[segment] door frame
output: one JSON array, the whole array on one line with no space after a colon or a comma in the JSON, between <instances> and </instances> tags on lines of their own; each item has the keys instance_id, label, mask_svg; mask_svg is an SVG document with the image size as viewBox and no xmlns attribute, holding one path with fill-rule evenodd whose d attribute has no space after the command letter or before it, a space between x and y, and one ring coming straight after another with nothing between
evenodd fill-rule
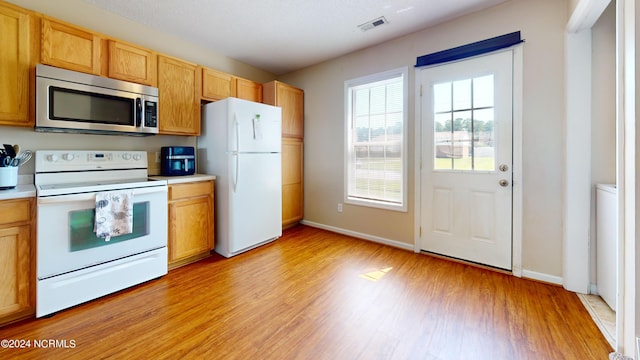
<instances>
[{"instance_id":1,"label":"door frame","mask_svg":"<svg viewBox=\"0 0 640 360\"><path fill-rule=\"evenodd\" d=\"M522 134L523 118L522 114L523 92L523 44L481 55L477 57L508 51L513 52L513 108L513 121L512 132L513 150L512 222L512 275L522 278L522 252L523 204L522 169ZM422 214L421 200L422 190L421 184L422 152L422 117L421 98L422 94L421 71L429 66L415 68L415 87L414 150L415 169L414 174L414 202L415 206L414 217L414 252L419 253L421 249L421 230L420 226ZM458 61L464 61L472 58L467 58ZM444 64L433 65L439 66Z\"/></svg>"}]
</instances>

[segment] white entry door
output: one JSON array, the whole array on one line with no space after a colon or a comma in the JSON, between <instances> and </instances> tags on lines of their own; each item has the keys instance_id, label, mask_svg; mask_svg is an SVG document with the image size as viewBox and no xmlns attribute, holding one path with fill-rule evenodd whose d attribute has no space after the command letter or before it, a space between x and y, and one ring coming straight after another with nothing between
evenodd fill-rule
<instances>
[{"instance_id":1,"label":"white entry door","mask_svg":"<svg viewBox=\"0 0 640 360\"><path fill-rule=\"evenodd\" d=\"M426 251L508 270L512 268L512 165L513 83L512 79L513 51L506 51L423 69L420 75L423 92L421 100L422 164L420 177L421 193L421 249Z\"/></svg>"}]
</instances>

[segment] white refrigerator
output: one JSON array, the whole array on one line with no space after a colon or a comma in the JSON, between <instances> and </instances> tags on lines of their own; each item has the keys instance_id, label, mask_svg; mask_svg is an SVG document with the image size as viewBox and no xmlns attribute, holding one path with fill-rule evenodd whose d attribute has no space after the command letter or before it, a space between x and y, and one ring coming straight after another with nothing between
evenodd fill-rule
<instances>
[{"instance_id":1,"label":"white refrigerator","mask_svg":"<svg viewBox=\"0 0 640 360\"><path fill-rule=\"evenodd\" d=\"M223 100L207 104L202 107L202 127L201 135L197 140L197 160L198 172L216 176L215 209L216 224L215 251L224 257L230 257L272 241L281 236L282 209L281 184L281 108L268 105L235 98L228 98Z\"/></svg>"}]
</instances>

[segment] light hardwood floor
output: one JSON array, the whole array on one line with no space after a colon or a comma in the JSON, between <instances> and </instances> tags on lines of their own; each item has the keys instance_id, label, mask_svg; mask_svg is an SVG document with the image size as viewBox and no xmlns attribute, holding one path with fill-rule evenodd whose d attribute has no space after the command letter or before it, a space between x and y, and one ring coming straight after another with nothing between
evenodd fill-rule
<instances>
[{"instance_id":1,"label":"light hardwood floor","mask_svg":"<svg viewBox=\"0 0 640 360\"><path fill-rule=\"evenodd\" d=\"M0 349L0 358L91 359L410 359L606 359L611 349L575 294L557 287L385 246L303 226L288 229L276 242L229 259L216 256L173 271L161 278L61 312L50 318L28 320L0 328L0 339L31 340L31 349ZM35 342L50 339L68 347L34 348Z\"/></svg>"}]
</instances>

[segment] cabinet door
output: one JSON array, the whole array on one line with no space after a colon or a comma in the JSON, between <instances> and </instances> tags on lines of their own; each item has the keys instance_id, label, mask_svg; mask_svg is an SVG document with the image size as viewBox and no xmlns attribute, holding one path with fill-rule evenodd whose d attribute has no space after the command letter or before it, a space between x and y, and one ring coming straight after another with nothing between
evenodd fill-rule
<instances>
[{"instance_id":1,"label":"cabinet door","mask_svg":"<svg viewBox=\"0 0 640 360\"><path fill-rule=\"evenodd\" d=\"M174 261L211 250L211 235L212 233L210 224L212 217L211 213L212 205L210 197L204 196L175 202L169 205L171 238L169 249L169 262Z\"/></svg>"},{"instance_id":2,"label":"cabinet door","mask_svg":"<svg viewBox=\"0 0 640 360\"><path fill-rule=\"evenodd\" d=\"M235 79L232 75L206 68L202 68L202 98L211 101L215 101L236 96L236 88Z\"/></svg>"},{"instance_id":3,"label":"cabinet door","mask_svg":"<svg viewBox=\"0 0 640 360\"><path fill-rule=\"evenodd\" d=\"M100 75L100 38L94 33L44 17L42 21L41 59L42 63L54 66L82 72Z\"/></svg>"},{"instance_id":4,"label":"cabinet door","mask_svg":"<svg viewBox=\"0 0 640 360\"><path fill-rule=\"evenodd\" d=\"M295 223L303 219L304 200L303 187L303 144L302 140L289 138L282 138L282 224L284 228Z\"/></svg>"},{"instance_id":5,"label":"cabinet door","mask_svg":"<svg viewBox=\"0 0 640 360\"><path fill-rule=\"evenodd\" d=\"M157 72L157 56L153 51L113 40L109 40L109 50L108 77L128 81L151 86L156 86L157 82L156 78Z\"/></svg>"},{"instance_id":6,"label":"cabinet door","mask_svg":"<svg viewBox=\"0 0 640 360\"><path fill-rule=\"evenodd\" d=\"M214 244L214 210L213 206L214 186L213 180L169 185L169 269L209 256Z\"/></svg>"},{"instance_id":7,"label":"cabinet door","mask_svg":"<svg viewBox=\"0 0 640 360\"><path fill-rule=\"evenodd\" d=\"M29 105L30 101L29 90L30 82L29 73L31 61L31 17L27 14L4 6L0 6L0 60L0 125L33 126L34 122L29 115Z\"/></svg>"},{"instance_id":8,"label":"cabinet door","mask_svg":"<svg viewBox=\"0 0 640 360\"><path fill-rule=\"evenodd\" d=\"M251 81L246 79L240 78L236 78L236 97L238 98L256 102L262 102L262 84Z\"/></svg>"},{"instance_id":9,"label":"cabinet door","mask_svg":"<svg viewBox=\"0 0 640 360\"><path fill-rule=\"evenodd\" d=\"M27 225L12 227L0 228L0 323L4 320L32 308L31 296L31 285L32 287L30 227Z\"/></svg>"},{"instance_id":10,"label":"cabinet door","mask_svg":"<svg viewBox=\"0 0 640 360\"><path fill-rule=\"evenodd\" d=\"M303 90L294 87L277 81L273 81L263 85L263 102L267 104L278 106L282 108L282 137L304 138L304 94Z\"/></svg>"},{"instance_id":11,"label":"cabinet door","mask_svg":"<svg viewBox=\"0 0 640 360\"><path fill-rule=\"evenodd\" d=\"M304 94L302 90L282 83L277 83L276 88L276 97L278 105L282 108L282 116L283 120L282 125L282 135L289 137L304 138Z\"/></svg>"},{"instance_id":12,"label":"cabinet door","mask_svg":"<svg viewBox=\"0 0 640 360\"><path fill-rule=\"evenodd\" d=\"M189 135L200 135L200 76L197 65L161 55L158 58L158 70L159 108L159 133L164 134Z\"/></svg>"},{"instance_id":13,"label":"cabinet door","mask_svg":"<svg viewBox=\"0 0 640 360\"><path fill-rule=\"evenodd\" d=\"M19 199L0 201L0 325L30 316L35 312L34 306L35 302L35 280L34 237L34 224L30 222L35 216L35 199Z\"/></svg>"}]
</instances>

